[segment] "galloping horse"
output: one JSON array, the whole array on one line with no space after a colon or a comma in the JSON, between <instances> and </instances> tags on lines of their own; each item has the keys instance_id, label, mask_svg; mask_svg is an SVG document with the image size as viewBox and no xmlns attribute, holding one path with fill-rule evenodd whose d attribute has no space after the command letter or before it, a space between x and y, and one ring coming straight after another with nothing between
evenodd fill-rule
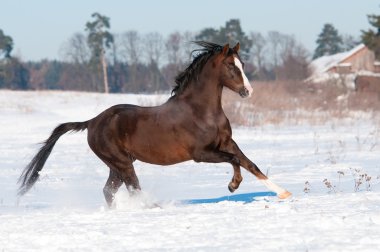
<instances>
[{"instance_id":1,"label":"galloping horse","mask_svg":"<svg viewBox=\"0 0 380 252\"><path fill-rule=\"evenodd\" d=\"M242 180L240 167L244 168L257 177L268 189L277 193L278 197L283 199L289 197L291 193L280 187L270 180L261 172L257 166L244 155L232 138L232 130L228 119L223 110L221 102L223 88L226 87L237 93L242 97L251 96L252 88L243 70L244 65L238 53L240 46L238 42L232 49L228 44L222 46L207 42L199 41L195 43L201 47L190 65L175 78L176 85L172 91L172 95L167 102L159 106L151 107L141 107L127 104L110 107L91 120L80 122L70 122L62 124L56 127L39 151L24 170L19 179L20 186L19 195L25 194L36 182L45 163L58 139L64 134L70 131L81 131L87 129L88 133L88 143L93 152L109 167L110 171L108 179L103 190L107 204L111 207L116 193L123 182L131 193L137 192L141 190L134 168L133 161L138 160L152 164L169 165L190 160L213 163L227 162L232 165L234 173L228 188L232 193L238 188Z\"/></svg>"}]
</instances>

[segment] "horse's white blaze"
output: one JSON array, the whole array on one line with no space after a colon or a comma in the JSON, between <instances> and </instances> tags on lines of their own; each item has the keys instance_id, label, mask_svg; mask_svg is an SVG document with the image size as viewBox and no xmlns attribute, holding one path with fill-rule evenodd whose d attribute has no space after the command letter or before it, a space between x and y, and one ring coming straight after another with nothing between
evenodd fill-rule
<instances>
[{"instance_id":1,"label":"horse's white blaze","mask_svg":"<svg viewBox=\"0 0 380 252\"><path fill-rule=\"evenodd\" d=\"M241 71L244 83L244 87L248 90L249 94L249 98L250 97L253 91L253 89L247 77L244 72L241 62L237 57L234 57L235 64L240 70Z\"/></svg>"},{"instance_id":2,"label":"horse's white blaze","mask_svg":"<svg viewBox=\"0 0 380 252\"><path fill-rule=\"evenodd\" d=\"M277 185L269 179L263 180L265 179L261 180L260 180L268 189L272 191L277 193L277 195L281 195L287 192L286 190Z\"/></svg>"}]
</instances>

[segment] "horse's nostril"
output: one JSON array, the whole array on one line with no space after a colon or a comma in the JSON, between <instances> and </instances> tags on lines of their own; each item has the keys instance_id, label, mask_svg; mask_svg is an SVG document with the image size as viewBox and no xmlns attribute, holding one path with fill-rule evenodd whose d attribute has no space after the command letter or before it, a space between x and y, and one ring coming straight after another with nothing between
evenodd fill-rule
<instances>
[{"instance_id":1,"label":"horse's nostril","mask_svg":"<svg viewBox=\"0 0 380 252\"><path fill-rule=\"evenodd\" d=\"M247 90L244 86L239 92L240 96L243 98L247 97L248 95L249 97L249 93L248 88Z\"/></svg>"}]
</instances>

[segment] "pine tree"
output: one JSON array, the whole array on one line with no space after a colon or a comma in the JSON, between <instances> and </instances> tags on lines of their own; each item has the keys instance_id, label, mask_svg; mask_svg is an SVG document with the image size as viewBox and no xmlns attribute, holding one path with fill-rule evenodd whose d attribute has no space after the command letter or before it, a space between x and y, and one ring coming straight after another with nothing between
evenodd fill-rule
<instances>
[{"instance_id":1,"label":"pine tree","mask_svg":"<svg viewBox=\"0 0 380 252\"><path fill-rule=\"evenodd\" d=\"M213 28L205 28L196 36L196 40L202 40L211 42L216 43L222 45L229 43L231 47L235 45L239 41L241 46L240 50L245 53L248 54L250 50L252 45L252 41L244 32L241 27L239 19L231 19L226 22L225 26L217 30Z\"/></svg>"},{"instance_id":2,"label":"pine tree","mask_svg":"<svg viewBox=\"0 0 380 252\"><path fill-rule=\"evenodd\" d=\"M88 44L92 52L90 63L95 66L100 63L102 67L103 74L104 88L104 92L107 93L109 92L109 88L107 76L107 66L105 56L105 48L109 48L113 42L113 36L108 30L110 27L110 23L109 18L98 13L93 13L92 17L96 19L92 22L86 22L86 31L88 31Z\"/></svg>"},{"instance_id":3,"label":"pine tree","mask_svg":"<svg viewBox=\"0 0 380 252\"><path fill-rule=\"evenodd\" d=\"M241 27L239 19L229 19L231 20L227 21L225 27L221 27L219 34L220 38L219 39L220 41L224 40L228 43L229 43L231 47L235 45L238 42L240 42L241 47L240 49L244 52L248 54L252 45L252 40L248 38L248 37L244 32Z\"/></svg>"},{"instance_id":4,"label":"pine tree","mask_svg":"<svg viewBox=\"0 0 380 252\"><path fill-rule=\"evenodd\" d=\"M370 29L366 31L362 31L362 40L365 45L371 50L374 51L376 59L380 61L380 15L368 15L368 20L371 25L377 29L374 31Z\"/></svg>"},{"instance_id":5,"label":"pine tree","mask_svg":"<svg viewBox=\"0 0 380 252\"><path fill-rule=\"evenodd\" d=\"M342 38L332 24L325 24L323 28L316 41L317 45L317 47L314 52L313 59L327 55L332 55L337 53L342 52L342 48L343 44Z\"/></svg>"},{"instance_id":6,"label":"pine tree","mask_svg":"<svg viewBox=\"0 0 380 252\"><path fill-rule=\"evenodd\" d=\"M27 89L28 85L29 77L29 73L28 71L19 59L11 56L11 52L13 48L13 40L11 36L5 35L3 31L0 29L0 88L15 89Z\"/></svg>"},{"instance_id":7,"label":"pine tree","mask_svg":"<svg viewBox=\"0 0 380 252\"><path fill-rule=\"evenodd\" d=\"M3 55L4 55L5 58L9 58L11 57L10 54L13 48L13 41L11 37L4 34L2 30L0 28L0 56Z\"/></svg>"}]
</instances>

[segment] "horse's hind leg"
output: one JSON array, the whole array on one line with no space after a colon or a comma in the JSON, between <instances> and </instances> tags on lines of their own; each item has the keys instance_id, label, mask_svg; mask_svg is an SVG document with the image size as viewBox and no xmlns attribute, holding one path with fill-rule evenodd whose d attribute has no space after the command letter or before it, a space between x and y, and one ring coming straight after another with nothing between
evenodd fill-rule
<instances>
[{"instance_id":1,"label":"horse's hind leg","mask_svg":"<svg viewBox=\"0 0 380 252\"><path fill-rule=\"evenodd\" d=\"M112 207L112 204L116 193L122 184L123 182L118 173L112 169L110 169L110 171L108 179L103 189L103 192L107 203L109 207Z\"/></svg>"},{"instance_id":2,"label":"horse's hind leg","mask_svg":"<svg viewBox=\"0 0 380 252\"><path fill-rule=\"evenodd\" d=\"M109 177L103 190L106 201L109 207L112 207L113 202L115 197L115 195L122 184L125 183L126 186L130 194L132 195L141 190L138 179L133 166L131 162L130 164L120 166L113 164L109 164L110 170Z\"/></svg>"},{"instance_id":3,"label":"horse's hind leg","mask_svg":"<svg viewBox=\"0 0 380 252\"><path fill-rule=\"evenodd\" d=\"M136 175L134 167L132 163L130 164L129 164L122 169L119 169L120 174L130 194L133 194L137 192L141 191L141 189L137 175Z\"/></svg>"}]
</instances>

